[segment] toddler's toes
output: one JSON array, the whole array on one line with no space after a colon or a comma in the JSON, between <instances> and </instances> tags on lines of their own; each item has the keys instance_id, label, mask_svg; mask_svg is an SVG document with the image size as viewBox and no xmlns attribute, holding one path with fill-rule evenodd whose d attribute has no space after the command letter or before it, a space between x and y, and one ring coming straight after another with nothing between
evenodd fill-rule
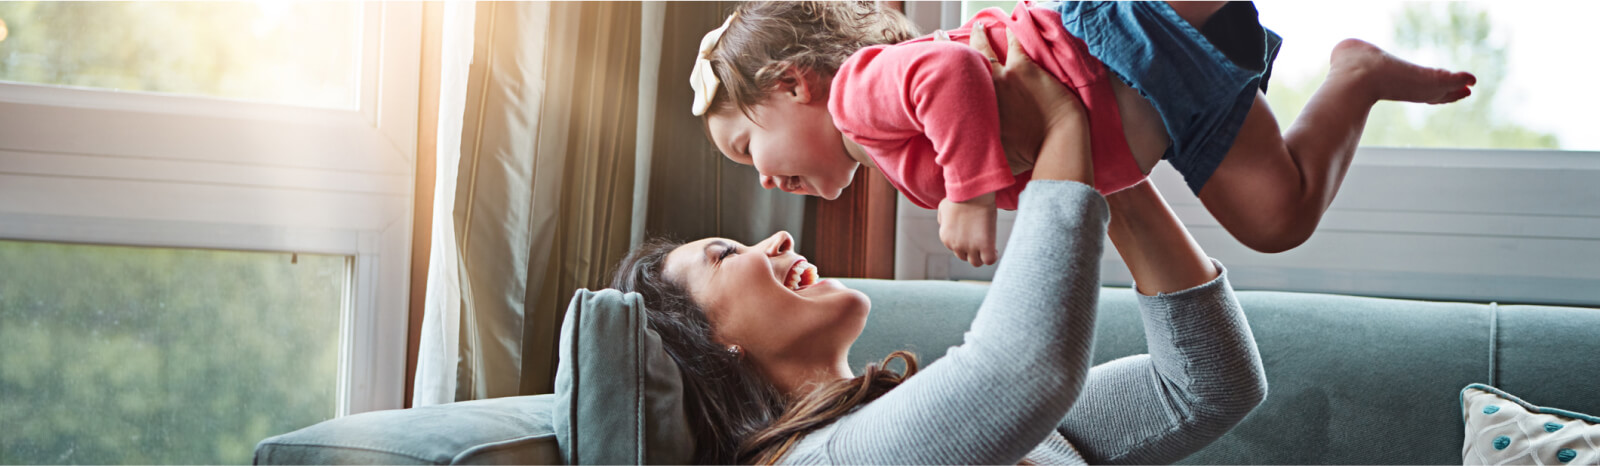
<instances>
[{"instance_id":1,"label":"toddler's toes","mask_svg":"<svg viewBox=\"0 0 1600 466\"><path fill-rule=\"evenodd\" d=\"M1472 92L1470 87L1463 87L1449 92L1439 99L1430 103L1438 104L1449 103L1457 101L1470 96Z\"/></svg>"},{"instance_id":2,"label":"toddler's toes","mask_svg":"<svg viewBox=\"0 0 1600 466\"><path fill-rule=\"evenodd\" d=\"M1471 94L1469 87L1476 84L1476 77L1469 72L1455 72L1438 68L1421 66L1396 57L1369 43L1355 39L1347 39L1336 46L1330 59L1330 76L1351 76L1367 84L1378 99L1426 103L1448 103L1464 98Z\"/></svg>"}]
</instances>

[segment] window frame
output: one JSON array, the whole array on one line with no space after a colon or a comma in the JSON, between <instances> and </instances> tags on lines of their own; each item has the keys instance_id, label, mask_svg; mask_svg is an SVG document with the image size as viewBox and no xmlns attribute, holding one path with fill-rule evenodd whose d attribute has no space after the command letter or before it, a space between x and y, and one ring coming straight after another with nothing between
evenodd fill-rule
<instances>
[{"instance_id":1,"label":"window frame","mask_svg":"<svg viewBox=\"0 0 1600 466\"><path fill-rule=\"evenodd\" d=\"M420 88L422 4L413 2L365 2L362 17L359 106L349 110L302 107L203 97L0 82L0 239L119 245L315 253L347 255L350 273L342 315L336 416L403 407L411 224Z\"/></svg>"},{"instance_id":2,"label":"window frame","mask_svg":"<svg viewBox=\"0 0 1600 466\"><path fill-rule=\"evenodd\" d=\"M1576 151L1360 147L1338 196L1310 241L1298 248L1281 254L1263 254L1247 249L1225 232L1167 163L1158 164L1150 178L1206 252L1228 266L1231 283L1238 289L1317 292L1407 298L1600 306L1600 254L1600 190L1593 187L1600 176L1600 152ZM954 258L937 239L936 212L921 209L902 198L897 209L896 279L991 279L994 266L974 268ZM1102 284L1128 287L1133 281L1120 257L1109 247L1102 261ZM937 9L940 23L926 23L933 14L910 14L922 29L959 27L960 3L942 2ZM997 234L1002 248L1015 217L1014 212L1000 211Z\"/></svg>"}]
</instances>

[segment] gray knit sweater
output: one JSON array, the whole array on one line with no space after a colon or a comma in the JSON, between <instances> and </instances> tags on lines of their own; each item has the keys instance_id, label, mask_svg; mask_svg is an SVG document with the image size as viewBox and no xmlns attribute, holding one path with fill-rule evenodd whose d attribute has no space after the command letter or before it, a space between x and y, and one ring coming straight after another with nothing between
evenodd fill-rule
<instances>
[{"instance_id":1,"label":"gray knit sweater","mask_svg":"<svg viewBox=\"0 0 1600 466\"><path fill-rule=\"evenodd\" d=\"M1170 463L1189 455L1228 431L1266 397L1266 381L1254 340L1224 274L1210 282L1178 293L1139 297L1150 354L1127 357L1089 368L1099 281L1099 265L1109 216L1104 198L1081 182L1033 181L1021 195L1016 221L1005 257L962 345L875 401L806 436L783 460L795 464L1015 464L1025 458L1040 464L1119 463Z\"/></svg>"}]
</instances>

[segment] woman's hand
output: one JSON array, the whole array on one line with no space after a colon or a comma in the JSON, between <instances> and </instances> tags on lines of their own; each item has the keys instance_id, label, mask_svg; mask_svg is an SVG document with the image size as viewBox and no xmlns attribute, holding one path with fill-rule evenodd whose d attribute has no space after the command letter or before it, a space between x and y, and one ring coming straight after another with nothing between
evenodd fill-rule
<instances>
[{"instance_id":1,"label":"woman's hand","mask_svg":"<svg viewBox=\"0 0 1600 466\"><path fill-rule=\"evenodd\" d=\"M1075 93L1031 60L1023 50L1019 41L1008 33L1007 62L1001 63L990 45L983 23L974 23L969 45L989 60L1000 110L1002 139L1009 154L1019 155L1025 160L1035 160L1033 179L1071 180L1093 185L1092 167L1086 111Z\"/></svg>"},{"instance_id":2,"label":"woman's hand","mask_svg":"<svg viewBox=\"0 0 1600 466\"><path fill-rule=\"evenodd\" d=\"M1092 185L1092 164L1086 111L1075 93L1035 64L1025 53L1016 39L1008 35L1008 61L1001 64L991 47L980 23L974 23L970 46L989 59L1001 110L1002 139L1009 135L1008 152L1012 144L1038 155L1032 179L1055 179L1079 181ZM1179 291L1208 282L1219 273L1149 181L1145 181L1106 198L1112 214L1108 234L1134 277L1139 292L1149 295Z\"/></svg>"},{"instance_id":3,"label":"woman's hand","mask_svg":"<svg viewBox=\"0 0 1600 466\"><path fill-rule=\"evenodd\" d=\"M988 40L986 29L982 23L974 23L968 44L989 60L1001 111L1002 133L1014 136L1019 149L1028 149L1029 155L1035 155L1046 130L1063 121L1078 120L1086 121L1086 111L1078 97L1066 86L1031 60L1023 49L1019 41L1007 31L1008 49L1006 62L1001 62Z\"/></svg>"}]
</instances>

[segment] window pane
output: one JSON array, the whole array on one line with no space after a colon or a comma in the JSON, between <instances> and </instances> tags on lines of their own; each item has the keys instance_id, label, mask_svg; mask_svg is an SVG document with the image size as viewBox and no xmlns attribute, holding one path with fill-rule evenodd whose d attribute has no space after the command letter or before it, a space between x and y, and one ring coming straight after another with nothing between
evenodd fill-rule
<instances>
[{"instance_id":1,"label":"window pane","mask_svg":"<svg viewBox=\"0 0 1600 466\"><path fill-rule=\"evenodd\" d=\"M1009 2L1004 0L970 0L962 2L962 18L961 23L965 23L971 19L978 11L989 8L999 8L1009 13L1013 11L1018 2L1013 1Z\"/></svg>"},{"instance_id":2,"label":"window pane","mask_svg":"<svg viewBox=\"0 0 1600 466\"><path fill-rule=\"evenodd\" d=\"M354 109L358 104L362 4L358 2L315 2L262 1L245 3L175 2L0 2L0 18L7 33L0 37L0 81L195 95L306 106Z\"/></svg>"},{"instance_id":3,"label":"window pane","mask_svg":"<svg viewBox=\"0 0 1600 466\"><path fill-rule=\"evenodd\" d=\"M348 267L344 256L153 248L0 241L0 420L0 464L249 464L256 441L334 417L341 301Z\"/></svg>"},{"instance_id":4,"label":"window pane","mask_svg":"<svg viewBox=\"0 0 1600 466\"><path fill-rule=\"evenodd\" d=\"M1364 39L1416 63L1473 72L1478 78L1473 95L1457 103L1435 106L1381 102L1371 113L1361 144L1383 146L1600 150L1600 132L1593 131L1589 110L1600 105L1600 95L1585 91L1600 69L1600 62L1581 58L1587 45L1593 43L1590 19L1600 14L1600 2L1553 2L1536 0L1519 2L1365 2L1345 5L1287 2L1258 2L1262 23L1285 37L1267 97L1281 125L1292 121L1326 73L1329 52L1337 42L1349 36Z\"/></svg>"},{"instance_id":5,"label":"window pane","mask_svg":"<svg viewBox=\"0 0 1600 466\"><path fill-rule=\"evenodd\" d=\"M1287 128L1325 77L1330 50L1342 39L1353 37L1366 40L1415 63L1473 72L1479 79L1472 96L1453 104L1435 106L1382 102L1371 112L1361 144L1367 146L1544 149L1600 151L1600 131L1593 131L1589 109L1600 107L1600 95L1589 91L1594 76L1600 75L1600 61L1587 59L1592 18L1600 17L1600 3L1538 0L1517 2L1404 2L1391 0L1333 4L1316 2L1257 2L1261 23L1285 37L1266 96L1282 128ZM1010 12L1016 2L996 1L964 1L963 23L980 9L997 6Z\"/></svg>"}]
</instances>

